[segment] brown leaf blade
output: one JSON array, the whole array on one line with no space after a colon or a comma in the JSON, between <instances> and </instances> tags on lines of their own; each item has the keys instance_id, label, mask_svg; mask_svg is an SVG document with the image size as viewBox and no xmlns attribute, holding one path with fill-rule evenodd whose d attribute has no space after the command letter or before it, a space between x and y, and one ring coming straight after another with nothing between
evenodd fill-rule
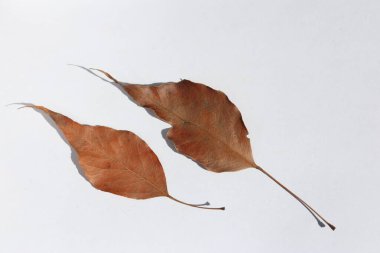
<instances>
[{"instance_id":1,"label":"brown leaf blade","mask_svg":"<svg viewBox=\"0 0 380 253\"><path fill-rule=\"evenodd\" d=\"M94 187L100 190L127 197L137 199L144 199L162 196L168 196L166 181L163 169L157 157L144 141L131 132L117 130L102 126L94 126L82 125L63 115L50 110L41 106L37 106L35 108L41 110L50 116L62 132L66 139L75 150L78 155L80 167L82 168L85 176Z\"/></svg>"},{"instance_id":2,"label":"brown leaf blade","mask_svg":"<svg viewBox=\"0 0 380 253\"><path fill-rule=\"evenodd\" d=\"M155 86L125 84L123 87L134 100L139 105L154 111L158 118L172 125L172 128L168 131L167 136L174 144L177 150L199 163L208 170L215 172L237 171L243 169L251 167L255 167L249 138L247 137L248 133L238 109L228 98L224 93L215 90L205 85L187 80L182 80L177 83L165 83Z\"/></svg>"},{"instance_id":3,"label":"brown leaf blade","mask_svg":"<svg viewBox=\"0 0 380 253\"><path fill-rule=\"evenodd\" d=\"M223 92L215 90L210 87L200 83L196 83L188 80L182 80L179 82L174 82L160 83L156 85L142 85L120 82L108 73L99 69L93 69L101 72L117 84L119 84L133 100L137 104L154 112L158 118L168 123L172 126L167 133L167 137L172 141L178 151L197 162L206 169L215 172L237 171L247 168L257 168L253 158L250 141L248 137L248 131L243 121L241 113L238 109L228 98Z\"/></svg>"},{"instance_id":4,"label":"brown leaf blade","mask_svg":"<svg viewBox=\"0 0 380 253\"><path fill-rule=\"evenodd\" d=\"M157 197L167 197L177 202L194 207L206 209L221 210L225 208L213 208L201 207L206 204L197 205L189 204L181 201L173 197L168 193L166 180L163 168L156 155L144 141L132 132L123 130L116 130L108 127L83 125L76 122L66 116L41 106L32 106L25 107L31 107L45 113L51 118L62 133L70 146L74 149L78 156L79 164L87 180L91 183L93 187L99 190L134 199L147 199Z\"/></svg>"}]
</instances>

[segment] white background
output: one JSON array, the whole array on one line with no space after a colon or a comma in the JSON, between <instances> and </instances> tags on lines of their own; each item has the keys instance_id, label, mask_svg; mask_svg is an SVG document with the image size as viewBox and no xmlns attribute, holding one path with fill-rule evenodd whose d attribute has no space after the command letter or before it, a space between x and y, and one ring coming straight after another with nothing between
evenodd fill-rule
<instances>
[{"instance_id":1,"label":"white background","mask_svg":"<svg viewBox=\"0 0 380 253\"><path fill-rule=\"evenodd\" d=\"M301 252L380 252L379 160L380 144L380 70L380 1L331 0L321 1L288 0L266 1L80 1L32 1L0 0L0 155L0 252L114 252ZM337 227L335 232L320 228L308 212L288 194L257 171L250 169L235 173L216 174L203 170L190 160L171 151L159 132L168 125L152 117L130 101L116 88L81 69L65 65L69 63L106 69L120 80L138 83L174 81L184 78L203 83L225 92L241 111L252 140L256 161L302 197ZM177 198L194 203L209 200L213 206L226 206L226 212L200 210L180 205L166 198L138 201L95 190L79 174L70 158L70 150L54 129L34 110L16 110L17 106L4 106L14 102L29 102L45 106L69 116L81 123L102 125L133 131L146 141L157 154L164 167L170 193Z\"/></svg>"}]
</instances>

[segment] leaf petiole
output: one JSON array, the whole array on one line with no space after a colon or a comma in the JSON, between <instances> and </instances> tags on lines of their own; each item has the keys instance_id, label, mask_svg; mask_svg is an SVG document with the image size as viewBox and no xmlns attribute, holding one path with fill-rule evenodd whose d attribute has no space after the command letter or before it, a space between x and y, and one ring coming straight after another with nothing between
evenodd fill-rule
<instances>
[{"instance_id":1,"label":"leaf petiole","mask_svg":"<svg viewBox=\"0 0 380 253\"><path fill-rule=\"evenodd\" d=\"M324 221L333 231L334 229L335 231L336 227L327 221L316 211L299 197L294 193L282 184L276 179L262 168L259 166L255 164L254 167L263 173L267 176L272 180L286 191L291 195L297 200L307 209L313 214L314 214ZM318 219L316 220L319 222L320 222ZM314 215L313 216L316 218Z\"/></svg>"},{"instance_id":2,"label":"leaf petiole","mask_svg":"<svg viewBox=\"0 0 380 253\"><path fill-rule=\"evenodd\" d=\"M204 207L204 205L208 205L210 203L206 202L205 204L198 205L194 204L190 204L179 200L175 198L170 195L166 196L174 201L175 201L184 205L185 205L193 207L202 209L215 210L225 210L225 207L214 208L210 207Z\"/></svg>"}]
</instances>

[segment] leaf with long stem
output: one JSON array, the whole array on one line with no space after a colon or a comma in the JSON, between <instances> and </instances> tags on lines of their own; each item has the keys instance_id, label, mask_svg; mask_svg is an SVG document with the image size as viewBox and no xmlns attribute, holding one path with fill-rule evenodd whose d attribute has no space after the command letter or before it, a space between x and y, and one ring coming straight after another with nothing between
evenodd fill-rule
<instances>
[{"instance_id":1,"label":"leaf with long stem","mask_svg":"<svg viewBox=\"0 0 380 253\"><path fill-rule=\"evenodd\" d=\"M77 154L80 168L83 170L84 176L96 189L134 199L145 199L157 197L165 197L182 204L196 208L214 210L224 210L224 207L218 208L204 207L210 203L198 204L191 204L178 200L168 193L164 171L160 162L155 154L143 140L130 131L116 130L109 127L82 125L63 115L48 109L42 106L28 105L24 107L30 107L42 112L53 120L61 134Z\"/></svg>"},{"instance_id":2,"label":"leaf with long stem","mask_svg":"<svg viewBox=\"0 0 380 253\"><path fill-rule=\"evenodd\" d=\"M161 83L154 85L141 85L121 82L105 71L98 69L91 69L102 72L131 97L135 103L154 112L156 117L168 123L172 126L167 133L167 137L174 145L178 152L185 155L195 161L207 170L215 172L228 172L251 168L259 170L285 190L304 206L317 220L319 224L323 224L317 217L323 220L333 231L336 227L325 219L309 205L262 168L254 161L248 133L239 110L228 98L223 92L215 90L203 84L185 80L174 82Z\"/></svg>"}]
</instances>

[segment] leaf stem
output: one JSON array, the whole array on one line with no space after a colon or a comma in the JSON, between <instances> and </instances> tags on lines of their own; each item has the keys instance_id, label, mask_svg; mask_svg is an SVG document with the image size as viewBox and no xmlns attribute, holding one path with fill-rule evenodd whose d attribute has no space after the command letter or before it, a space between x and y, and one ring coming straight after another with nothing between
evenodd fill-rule
<instances>
[{"instance_id":1,"label":"leaf stem","mask_svg":"<svg viewBox=\"0 0 380 253\"><path fill-rule=\"evenodd\" d=\"M175 201L184 205L190 206L193 207L202 209L215 210L225 210L225 207L216 208L208 207L204 207L201 205L190 204L179 200L175 198L170 195L166 196L174 201ZM208 203L207 201L205 204L202 205L204 205Z\"/></svg>"},{"instance_id":2,"label":"leaf stem","mask_svg":"<svg viewBox=\"0 0 380 253\"><path fill-rule=\"evenodd\" d=\"M286 191L291 195L297 200L306 208L313 214L313 213L319 217L321 219L333 230L335 230L336 227L327 221L316 211L299 197L294 193L282 184L276 179L262 168L259 166L255 164L254 167L259 170L267 176L272 180ZM316 218L314 215L313 216Z\"/></svg>"}]
</instances>

